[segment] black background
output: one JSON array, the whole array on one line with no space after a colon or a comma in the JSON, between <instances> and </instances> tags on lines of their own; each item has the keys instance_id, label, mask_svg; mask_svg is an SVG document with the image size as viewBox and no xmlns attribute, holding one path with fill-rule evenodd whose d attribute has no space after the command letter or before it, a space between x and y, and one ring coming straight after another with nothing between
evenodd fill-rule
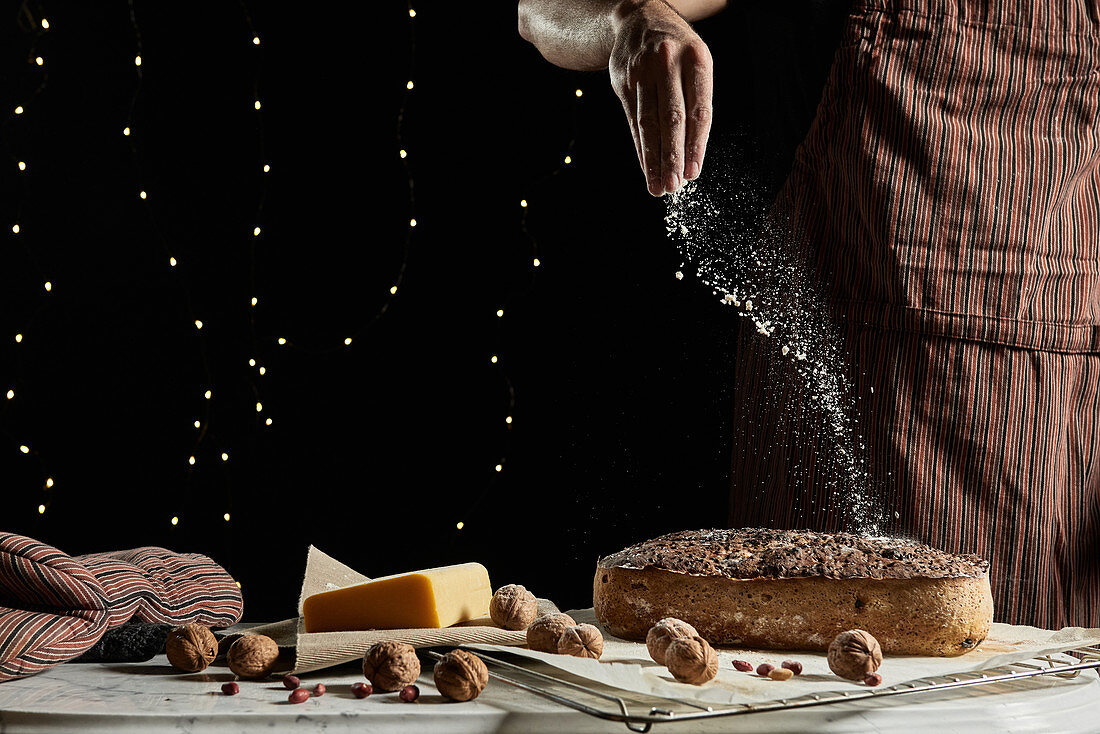
<instances>
[{"instance_id":1,"label":"black background","mask_svg":"<svg viewBox=\"0 0 1100 734\"><path fill-rule=\"evenodd\" d=\"M292 616L307 546L312 544L370 576L477 559L488 567L494 585L520 583L566 608L591 604L591 573L598 556L665 531L725 524L728 499L729 403L736 324L703 286L672 277L682 261L663 231L664 203L647 194L620 105L604 73L569 72L550 65L517 34L515 9L426 2L411 21L404 3L248 6L259 47L238 3L134 1L143 61L140 80L133 59L139 48L126 2L28 4L4 20L0 264L0 388L17 396L0 402L1 529L29 535L74 554L151 544L212 555L242 582L248 621ZM402 286L392 299L412 215L415 219ZM252 109L256 84L264 108Z\"/></svg>"}]
</instances>

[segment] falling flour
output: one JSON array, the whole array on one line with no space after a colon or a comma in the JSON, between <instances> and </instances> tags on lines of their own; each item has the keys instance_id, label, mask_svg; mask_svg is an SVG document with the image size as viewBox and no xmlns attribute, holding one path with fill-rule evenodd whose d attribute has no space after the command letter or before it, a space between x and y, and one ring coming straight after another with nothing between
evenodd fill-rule
<instances>
[{"instance_id":1,"label":"falling flour","mask_svg":"<svg viewBox=\"0 0 1100 734\"><path fill-rule=\"evenodd\" d=\"M883 512L872 496L870 476L863 457L865 447L859 431L840 338L810 280L810 274L793 254L793 240L783 223L761 215L763 208L745 182L716 180L712 175L704 187L699 180L688 182L680 191L667 197L666 226L684 261L675 277L683 279L685 265L693 265L698 281L711 288L721 303L752 323L758 335L775 349L776 356L789 366L784 372L801 388L797 394L808 399L807 405L821 416L820 445L829 464L829 495L849 530L877 536L884 530Z\"/></svg>"}]
</instances>

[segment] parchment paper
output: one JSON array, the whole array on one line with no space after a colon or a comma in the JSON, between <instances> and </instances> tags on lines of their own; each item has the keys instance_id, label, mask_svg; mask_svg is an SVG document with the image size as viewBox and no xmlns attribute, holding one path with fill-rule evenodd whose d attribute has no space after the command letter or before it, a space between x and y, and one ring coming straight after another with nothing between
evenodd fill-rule
<instances>
[{"instance_id":1,"label":"parchment paper","mask_svg":"<svg viewBox=\"0 0 1100 734\"><path fill-rule=\"evenodd\" d=\"M676 682L665 668L652 661L644 644L614 637L601 627L606 642L600 661L492 645L474 644L467 646L477 650L506 652L535 659L592 681L639 693L691 700L709 704L732 704L770 701L816 693L862 689L864 685L839 678L831 672L824 652L768 651L718 647L719 673L715 679L700 687ZM988 638L976 649L960 657L948 658L909 656L887 656L878 672L882 674L884 687L920 678L983 670L1046 655L1100 643L1100 629L1070 628L1054 631L995 623ZM785 660L792 659L803 663L803 674L786 681L775 681L750 673L736 671L731 664L734 659L746 660L755 666L768 661L777 667ZM592 609L568 611L578 621L599 625ZM1085 675L1096 676L1095 670Z\"/></svg>"},{"instance_id":2,"label":"parchment paper","mask_svg":"<svg viewBox=\"0 0 1100 734\"><path fill-rule=\"evenodd\" d=\"M526 631L513 631L500 628L487 616L439 629L376 630L372 631L307 633L304 629L301 614L305 598L313 594L369 581L368 577L341 563L310 545L298 606L298 618L247 628L247 634L264 634L273 638L282 649L277 672L305 673L361 659L369 647L377 642L394 640L408 643L416 647L468 645L478 643L492 644L501 648L526 644ZM539 614L560 611L549 600L539 599Z\"/></svg>"}]
</instances>

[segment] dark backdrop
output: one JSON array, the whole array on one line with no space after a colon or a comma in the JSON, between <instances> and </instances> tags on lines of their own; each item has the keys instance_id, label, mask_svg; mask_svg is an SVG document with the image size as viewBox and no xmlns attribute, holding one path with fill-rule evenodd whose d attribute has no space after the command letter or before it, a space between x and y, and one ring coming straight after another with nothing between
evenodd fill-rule
<instances>
[{"instance_id":1,"label":"dark backdrop","mask_svg":"<svg viewBox=\"0 0 1100 734\"><path fill-rule=\"evenodd\" d=\"M133 65L139 47L127 2L26 3L4 19L0 265L0 388L16 395L0 401L1 527L80 553L152 544L212 555L241 581L251 621L291 616L309 543L372 576L477 559L488 567L494 584L518 582L566 607L590 605L591 574L597 557L663 531L724 524L727 510L729 384L733 368L733 320L700 285L673 278L681 260L663 232L664 203L647 195L621 110L604 73L575 73L553 67L517 35L514 8L425 3L412 20L402 2L345 4L339 7L133 0L143 65Z\"/></svg>"}]
</instances>

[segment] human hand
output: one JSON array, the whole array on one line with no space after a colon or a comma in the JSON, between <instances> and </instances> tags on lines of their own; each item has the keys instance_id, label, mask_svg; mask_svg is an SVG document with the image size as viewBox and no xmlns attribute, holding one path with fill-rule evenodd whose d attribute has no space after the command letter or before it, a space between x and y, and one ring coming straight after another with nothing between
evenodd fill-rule
<instances>
[{"instance_id":1,"label":"human hand","mask_svg":"<svg viewBox=\"0 0 1100 734\"><path fill-rule=\"evenodd\" d=\"M634 141L640 165L646 177L649 192L655 196L677 191L685 181L696 178L700 173L712 119L713 61L708 47L683 18L663 0L628 0L617 8L614 41L609 63L609 71L613 89L622 102Z\"/></svg>"}]
</instances>

